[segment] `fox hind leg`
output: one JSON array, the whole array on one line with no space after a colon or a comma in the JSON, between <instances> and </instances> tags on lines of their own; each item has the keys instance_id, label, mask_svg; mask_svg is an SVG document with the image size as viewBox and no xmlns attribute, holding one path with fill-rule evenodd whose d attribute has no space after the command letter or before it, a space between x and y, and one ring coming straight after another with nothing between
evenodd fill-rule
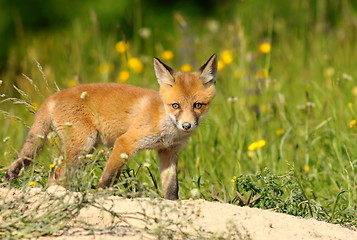
<instances>
[{"instance_id":1,"label":"fox hind leg","mask_svg":"<svg viewBox=\"0 0 357 240\"><path fill-rule=\"evenodd\" d=\"M57 127L57 131L62 143L62 152L64 156L64 160L56 165L51 173L48 186L57 185L57 184L66 186L69 182L67 180L72 178L75 170L76 170L79 163L79 157L86 152L90 152L96 143L98 134L96 130L83 122L78 122L70 126L62 125Z\"/></svg>"},{"instance_id":2,"label":"fox hind leg","mask_svg":"<svg viewBox=\"0 0 357 240\"><path fill-rule=\"evenodd\" d=\"M7 168L7 172L5 178L9 180L13 180L19 176L21 169L29 165L33 160L36 154L38 154L43 146L47 135L51 129L51 120L48 115L46 104L45 104L37 111L35 118L34 123L30 129L27 136L24 144L17 157L13 163Z\"/></svg>"}]
</instances>

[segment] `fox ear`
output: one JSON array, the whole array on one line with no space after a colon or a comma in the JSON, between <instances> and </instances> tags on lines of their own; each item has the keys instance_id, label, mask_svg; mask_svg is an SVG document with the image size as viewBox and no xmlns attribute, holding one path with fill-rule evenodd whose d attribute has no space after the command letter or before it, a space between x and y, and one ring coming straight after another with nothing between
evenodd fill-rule
<instances>
[{"instance_id":1,"label":"fox ear","mask_svg":"<svg viewBox=\"0 0 357 240\"><path fill-rule=\"evenodd\" d=\"M155 72L158 82L160 86L168 86L172 87L175 82L175 80L173 76L174 70L168 66L163 63L162 61L157 58L154 58L154 66Z\"/></svg>"},{"instance_id":2,"label":"fox ear","mask_svg":"<svg viewBox=\"0 0 357 240\"><path fill-rule=\"evenodd\" d=\"M200 73L201 73L199 78L203 83L205 85L215 84L216 80L217 66L217 55L215 54L213 54L205 64L199 69Z\"/></svg>"}]
</instances>

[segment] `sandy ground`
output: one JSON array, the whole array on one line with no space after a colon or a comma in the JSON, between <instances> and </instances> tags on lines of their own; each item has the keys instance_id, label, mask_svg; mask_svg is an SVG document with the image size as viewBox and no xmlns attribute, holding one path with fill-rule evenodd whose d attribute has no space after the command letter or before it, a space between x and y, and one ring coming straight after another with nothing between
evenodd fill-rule
<instances>
[{"instance_id":1,"label":"sandy ground","mask_svg":"<svg viewBox=\"0 0 357 240\"><path fill-rule=\"evenodd\" d=\"M340 226L318 221L313 219L304 219L271 211L201 200L168 201L161 199L146 199L140 198L128 199L112 196L105 196L101 198L96 198L97 205L83 208L67 230L55 234L55 236L42 237L38 239L45 240L55 239L60 240L122 239L134 240L141 239L158 239L160 235L165 237L159 239L201 239L223 237L233 239L248 239L259 240L263 239L286 240L305 239L328 240L340 239L347 240L357 240L357 232ZM49 195L63 196L74 199L81 196L78 192L69 194L63 188L51 187L45 192L37 190L31 190L26 196L27 200L34 204ZM12 197L22 193L18 190L0 189L0 200L10 201ZM112 217L116 214L121 217Z\"/></svg>"}]
</instances>

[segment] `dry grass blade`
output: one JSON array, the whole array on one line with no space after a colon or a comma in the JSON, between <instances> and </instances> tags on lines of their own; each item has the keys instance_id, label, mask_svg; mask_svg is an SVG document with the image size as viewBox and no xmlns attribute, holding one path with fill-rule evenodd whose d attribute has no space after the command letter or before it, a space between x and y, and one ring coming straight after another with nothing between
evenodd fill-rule
<instances>
[{"instance_id":1,"label":"dry grass blade","mask_svg":"<svg viewBox=\"0 0 357 240\"><path fill-rule=\"evenodd\" d=\"M11 114L8 112L1 110L0 109L0 114L2 115L6 118L11 120L15 120L21 122L25 127L29 128L30 126L25 123L21 118Z\"/></svg>"},{"instance_id":2,"label":"dry grass blade","mask_svg":"<svg viewBox=\"0 0 357 240\"><path fill-rule=\"evenodd\" d=\"M31 101L31 100L30 96L25 93L25 92L18 88L14 85L13 84L14 89L23 97L29 101Z\"/></svg>"},{"instance_id":3,"label":"dry grass blade","mask_svg":"<svg viewBox=\"0 0 357 240\"><path fill-rule=\"evenodd\" d=\"M22 74L29 82L33 87L36 93L43 98L44 98L43 94L42 94L37 86L32 79L27 76L26 74Z\"/></svg>"},{"instance_id":4,"label":"dry grass blade","mask_svg":"<svg viewBox=\"0 0 357 240\"><path fill-rule=\"evenodd\" d=\"M34 61L37 63L37 67L42 75L42 77L45 82L47 91L49 92L47 93L51 93L50 87L45 74L41 65L34 57Z\"/></svg>"}]
</instances>

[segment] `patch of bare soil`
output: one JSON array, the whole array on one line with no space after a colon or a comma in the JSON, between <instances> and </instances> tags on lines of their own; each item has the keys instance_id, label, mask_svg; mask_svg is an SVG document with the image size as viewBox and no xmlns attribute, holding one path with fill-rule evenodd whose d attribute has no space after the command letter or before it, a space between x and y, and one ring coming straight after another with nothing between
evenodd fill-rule
<instances>
[{"instance_id":1,"label":"patch of bare soil","mask_svg":"<svg viewBox=\"0 0 357 240\"><path fill-rule=\"evenodd\" d=\"M305 219L271 211L201 200L168 201L161 199L128 199L112 196L105 195L95 198L94 204L89 204L80 210L79 214L67 224L68 227L50 236L39 237L43 240L55 239L60 240L123 239L133 240L142 239L215 239L220 237L231 239L248 239L259 240L263 239L286 240L305 239L328 240L340 239L347 240L357 239L357 232L340 226L318 221L313 219ZM59 187L51 187L46 191L32 190L25 197L34 206L48 196L65 196L67 203L81 197L81 193L71 193ZM0 201L9 201L22 192L18 190L11 190L2 188L0 192Z\"/></svg>"}]
</instances>

